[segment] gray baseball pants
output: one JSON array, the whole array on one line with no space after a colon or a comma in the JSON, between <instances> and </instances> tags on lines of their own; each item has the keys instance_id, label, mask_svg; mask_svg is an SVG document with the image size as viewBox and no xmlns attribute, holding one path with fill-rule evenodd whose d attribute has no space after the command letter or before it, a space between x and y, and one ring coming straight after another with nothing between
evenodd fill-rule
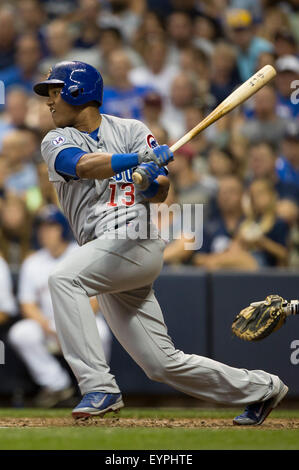
<instances>
[{"instance_id":1,"label":"gray baseball pants","mask_svg":"<svg viewBox=\"0 0 299 470\"><path fill-rule=\"evenodd\" d=\"M106 362L95 320L88 298L97 294L102 311L109 326L117 339L150 379L165 383L180 391L200 399L234 405L247 404L267 399L278 391L280 381L278 377L260 370L251 371L234 368L208 358L176 350L168 334L161 310L152 289L152 283L159 274L163 263L164 242L160 240L112 240L99 238L84 245L62 262L50 276L49 283L54 309L57 332L64 356L75 374L82 394L94 391L113 393L119 393L119 388Z\"/></svg>"}]
</instances>

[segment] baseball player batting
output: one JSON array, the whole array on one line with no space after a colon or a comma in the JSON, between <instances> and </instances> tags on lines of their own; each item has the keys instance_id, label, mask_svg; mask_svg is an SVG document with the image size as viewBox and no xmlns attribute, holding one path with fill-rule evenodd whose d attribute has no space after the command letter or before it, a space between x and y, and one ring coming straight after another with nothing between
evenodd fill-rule
<instances>
[{"instance_id":1,"label":"baseball player batting","mask_svg":"<svg viewBox=\"0 0 299 470\"><path fill-rule=\"evenodd\" d=\"M128 236L126 230L143 223L150 227L149 233L156 233L148 216L150 202L163 202L167 195L169 184L165 167L174 157L168 146L156 144L151 132L142 122L100 114L99 109L102 103L103 81L99 72L88 64L75 61L58 63L51 70L46 80L34 85L36 94L48 97L47 101L56 129L49 132L41 143L42 155L48 166L50 180L55 186L62 209L81 248L64 259L50 276L49 283L58 335L64 356L75 374L83 397L72 413L76 419L118 410L124 406L120 390L107 364L89 300L90 296L98 296L99 304L109 326L117 339L151 380L160 381L196 398L233 405L247 405L244 413L234 419L235 424L260 425L272 409L276 407L287 393L288 387L276 376L260 370L252 371L234 368L213 360L193 354L187 354L175 348L168 334L161 310L151 285L162 269L164 242L158 236L136 237ZM141 186L132 182L132 173L136 167L143 177Z\"/></svg>"}]
</instances>

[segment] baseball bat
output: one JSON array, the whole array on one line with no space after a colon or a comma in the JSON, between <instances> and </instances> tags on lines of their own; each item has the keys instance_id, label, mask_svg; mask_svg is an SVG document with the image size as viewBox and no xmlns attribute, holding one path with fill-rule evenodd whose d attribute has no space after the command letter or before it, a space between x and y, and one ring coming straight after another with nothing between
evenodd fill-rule
<instances>
[{"instance_id":1,"label":"baseball bat","mask_svg":"<svg viewBox=\"0 0 299 470\"><path fill-rule=\"evenodd\" d=\"M271 80L276 74L276 70L270 65L265 65L251 77L236 89L196 126L170 147L170 151L174 152L187 143L205 129L212 124L241 104L246 100L253 95ZM138 184L142 184L142 175L138 173L138 168L132 175L134 183Z\"/></svg>"}]
</instances>

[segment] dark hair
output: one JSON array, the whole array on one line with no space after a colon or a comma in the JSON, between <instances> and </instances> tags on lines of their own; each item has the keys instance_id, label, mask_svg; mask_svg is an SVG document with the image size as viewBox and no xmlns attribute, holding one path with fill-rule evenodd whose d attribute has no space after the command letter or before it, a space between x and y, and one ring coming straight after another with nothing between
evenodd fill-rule
<instances>
[{"instance_id":1,"label":"dark hair","mask_svg":"<svg viewBox=\"0 0 299 470\"><path fill-rule=\"evenodd\" d=\"M264 146L268 147L273 155L276 155L277 153L277 149L275 145L272 142L264 140L259 140L249 144L248 149L249 151L254 148L257 147Z\"/></svg>"}]
</instances>

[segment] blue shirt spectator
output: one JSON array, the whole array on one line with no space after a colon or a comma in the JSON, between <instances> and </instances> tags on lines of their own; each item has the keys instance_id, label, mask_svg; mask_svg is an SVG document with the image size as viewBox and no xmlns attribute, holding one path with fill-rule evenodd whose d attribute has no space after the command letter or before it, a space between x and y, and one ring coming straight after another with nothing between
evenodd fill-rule
<instances>
[{"instance_id":1,"label":"blue shirt spectator","mask_svg":"<svg viewBox=\"0 0 299 470\"><path fill-rule=\"evenodd\" d=\"M236 45L238 53L237 58L237 63L241 79L245 81L253 75L256 70L259 56L263 52L274 52L274 46L270 42L263 38L255 36L252 17L251 13L245 9L234 8L228 11L227 16L227 23L232 41Z\"/></svg>"},{"instance_id":2,"label":"blue shirt spectator","mask_svg":"<svg viewBox=\"0 0 299 470\"><path fill-rule=\"evenodd\" d=\"M299 168L294 168L288 159L283 156L279 157L276 164L276 168L279 179L283 182L288 183L292 185L296 185L298 189L299 187Z\"/></svg>"},{"instance_id":3,"label":"blue shirt spectator","mask_svg":"<svg viewBox=\"0 0 299 470\"><path fill-rule=\"evenodd\" d=\"M101 108L101 113L114 115L123 118L142 119L143 116L142 112L143 108L143 99L146 95L152 91L152 89L148 87L144 86L132 86L132 88L125 90L123 90L108 86L104 88L104 93L103 104Z\"/></svg>"}]
</instances>

